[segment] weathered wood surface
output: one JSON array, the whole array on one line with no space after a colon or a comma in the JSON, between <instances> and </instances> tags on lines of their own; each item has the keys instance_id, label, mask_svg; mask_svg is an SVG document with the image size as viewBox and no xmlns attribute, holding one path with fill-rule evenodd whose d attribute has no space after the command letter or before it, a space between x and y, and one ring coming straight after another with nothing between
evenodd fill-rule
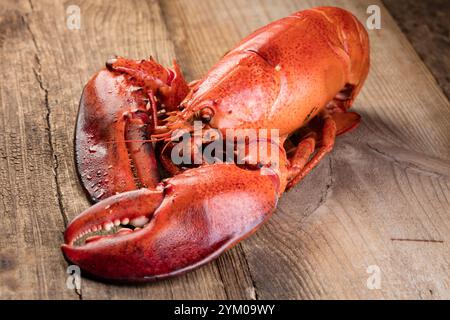
<instances>
[{"instance_id":1,"label":"weathered wood surface","mask_svg":"<svg viewBox=\"0 0 450 320\"><path fill-rule=\"evenodd\" d=\"M450 1L446 0L429 0L425 1L407 0L383 0L383 2L401 29L407 36L414 48L435 77L449 100L450 97L450 26L449 22L450 14Z\"/></svg>"},{"instance_id":2,"label":"weathered wood surface","mask_svg":"<svg viewBox=\"0 0 450 320\"><path fill-rule=\"evenodd\" d=\"M113 299L231 298L254 299L282 298L301 299L324 298L450 298L450 106L434 79L381 3L377 1L302 1L190 0L138 1L76 1L81 9L81 30L69 30L66 26L66 8L69 4L63 1L9 1L0 4L0 50L2 70L0 89L0 118L3 128L0 133L0 298ZM354 108L365 117L361 128L338 140L335 151L295 189L284 196L272 219L253 236L205 267L176 279L140 286L108 285L83 278L81 292L66 289L66 264L59 250L65 223L89 205L78 183L74 168L72 139L78 102L83 85L112 53L139 59L151 55L166 65L176 56L188 78L196 79L241 38L256 28L292 12L320 4L337 4L352 11L363 21L367 18L366 9L369 4L378 4L382 9L382 30L369 31L372 47L372 67L369 79ZM381 272L381 288L373 290L367 288L367 267L377 265Z\"/></svg>"}]
</instances>

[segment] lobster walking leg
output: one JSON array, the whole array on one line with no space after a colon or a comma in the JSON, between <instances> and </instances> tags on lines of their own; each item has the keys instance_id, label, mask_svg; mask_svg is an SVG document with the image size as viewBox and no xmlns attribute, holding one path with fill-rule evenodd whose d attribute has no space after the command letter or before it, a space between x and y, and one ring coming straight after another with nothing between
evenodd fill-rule
<instances>
[{"instance_id":1,"label":"lobster walking leg","mask_svg":"<svg viewBox=\"0 0 450 320\"><path fill-rule=\"evenodd\" d=\"M343 134L351 130L357 126L359 124L361 117L358 113L345 111L346 112L341 112L335 113L331 115L333 119L336 124L336 136Z\"/></svg>"},{"instance_id":2,"label":"lobster walking leg","mask_svg":"<svg viewBox=\"0 0 450 320\"><path fill-rule=\"evenodd\" d=\"M298 145L296 149L294 154L290 160L290 164L288 169L289 175L289 180L296 178L303 168L304 168L312 154L314 153L316 142L314 137L309 136L304 138Z\"/></svg>"},{"instance_id":3,"label":"lobster walking leg","mask_svg":"<svg viewBox=\"0 0 450 320\"><path fill-rule=\"evenodd\" d=\"M302 167L297 164L305 163L312 153L313 148L311 148L312 142L309 140L313 138L307 138L299 143L299 151L294 153L294 157L290 162L297 166L289 168L293 177L287 185L287 189L290 189L303 179L333 148L336 136L336 123L330 115L327 114L323 116L324 125L323 123L321 145L312 158Z\"/></svg>"},{"instance_id":4,"label":"lobster walking leg","mask_svg":"<svg viewBox=\"0 0 450 320\"><path fill-rule=\"evenodd\" d=\"M359 86L347 85L337 94L333 100L328 103L326 107L327 111L332 117L336 124L337 129L336 131L336 135L340 135L345 133L351 130L356 127L359 123L361 118L359 114L355 112L348 111L354 100L356 95L359 91L362 84L357 85Z\"/></svg>"},{"instance_id":5,"label":"lobster walking leg","mask_svg":"<svg viewBox=\"0 0 450 320\"><path fill-rule=\"evenodd\" d=\"M322 130L322 135L321 146L314 156L309 160L315 149L315 138L307 136L299 143L293 156L290 160L291 163L288 169L290 181L287 186L287 190L291 188L299 182L322 160L324 156L332 150L336 136L346 133L356 127L360 121L360 115L355 112L351 112L347 111L354 99L356 91L354 87L349 85L339 92L333 100L327 105L327 109L322 117L324 124Z\"/></svg>"}]
</instances>

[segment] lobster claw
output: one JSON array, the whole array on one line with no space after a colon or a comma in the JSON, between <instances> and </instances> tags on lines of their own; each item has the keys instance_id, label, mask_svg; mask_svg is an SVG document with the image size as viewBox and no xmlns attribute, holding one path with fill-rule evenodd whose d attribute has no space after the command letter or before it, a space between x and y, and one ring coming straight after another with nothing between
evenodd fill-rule
<instances>
[{"instance_id":1,"label":"lobster claw","mask_svg":"<svg viewBox=\"0 0 450 320\"><path fill-rule=\"evenodd\" d=\"M119 281L149 281L178 275L203 265L254 232L271 214L276 206L279 193L279 179L277 175L262 175L259 170L250 170L242 169L232 164L213 164L191 169L164 181L155 188L135 190L111 197L91 207L72 221L65 233L65 243L62 247L65 257L88 274L104 279ZM120 231L114 235L98 236L79 247L73 243L81 236L101 225L111 226L115 221L125 221L144 227L135 231Z\"/></svg>"},{"instance_id":2,"label":"lobster claw","mask_svg":"<svg viewBox=\"0 0 450 320\"><path fill-rule=\"evenodd\" d=\"M90 198L94 201L102 200L114 194L135 189L139 187L138 183L144 186L154 186L160 181L152 144L144 142L147 137L147 125L150 120L146 110L144 96L139 92L130 87L123 76L115 74L107 70L100 70L88 83L85 87L81 98L77 122L75 138L76 164L81 181Z\"/></svg>"},{"instance_id":3,"label":"lobster claw","mask_svg":"<svg viewBox=\"0 0 450 320\"><path fill-rule=\"evenodd\" d=\"M157 125L157 109L159 105L156 101L162 101L166 109L175 108L186 95L189 89L176 62L174 62L173 70L165 68L152 59L135 61L119 57L108 59L106 64L107 68L100 71L94 75L84 88L80 103L75 136L75 143L77 168L82 184L92 200L97 201L119 193L136 189L140 187L155 187L160 179L153 148L148 138Z\"/></svg>"}]
</instances>

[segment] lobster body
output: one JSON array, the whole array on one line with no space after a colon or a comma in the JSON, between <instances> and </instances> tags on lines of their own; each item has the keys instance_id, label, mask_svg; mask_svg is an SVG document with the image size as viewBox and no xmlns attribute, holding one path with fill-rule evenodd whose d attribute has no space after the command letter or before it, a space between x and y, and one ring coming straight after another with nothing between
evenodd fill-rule
<instances>
[{"instance_id":1,"label":"lobster body","mask_svg":"<svg viewBox=\"0 0 450 320\"><path fill-rule=\"evenodd\" d=\"M351 97L344 107L348 108L352 99L358 92L368 73L368 41L365 31L359 22L348 12L330 7L299 12L263 27L242 41L237 47L226 54L221 61L210 70L204 79L193 88L193 94L185 102L188 109L197 110L207 105L213 105L216 112L210 124L214 128L224 129L229 128L274 128L280 130L280 135L285 137L304 125L312 118L347 85L354 87Z\"/></svg>"},{"instance_id":2,"label":"lobster body","mask_svg":"<svg viewBox=\"0 0 450 320\"><path fill-rule=\"evenodd\" d=\"M103 200L78 216L68 227L62 249L66 257L90 274L105 279L124 281L147 281L177 275L208 262L253 232L271 215L281 194L296 184L332 150L336 136L354 128L360 121L359 115L348 111L363 84L369 69L369 45L366 31L353 15L339 8L321 7L296 13L261 28L243 40L223 57L202 79L190 85L186 84L176 63L173 69L166 69L151 59L138 61L117 58L107 61L107 68L93 77L84 90L80 106L76 134L77 168L86 191L94 201ZM277 158L257 152L255 156L246 155L244 163L202 163L187 168L172 161L166 150L176 149L174 134L179 128L191 133L196 120L202 122L202 129L218 130L225 142L236 147L237 141L224 139L226 130L255 129L256 137L241 141L248 151L258 145L275 146ZM81 246L74 243L87 234L100 230L109 230L114 226L127 226L114 234L90 237ZM262 130L277 130L279 139L261 134ZM169 178L161 181L157 161ZM200 145L209 145L213 142L201 136Z\"/></svg>"}]
</instances>

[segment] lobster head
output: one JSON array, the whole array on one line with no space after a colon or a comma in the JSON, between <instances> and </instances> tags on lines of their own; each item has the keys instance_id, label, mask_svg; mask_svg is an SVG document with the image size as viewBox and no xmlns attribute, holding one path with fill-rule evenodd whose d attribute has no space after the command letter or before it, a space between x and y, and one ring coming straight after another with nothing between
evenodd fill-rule
<instances>
[{"instance_id":1,"label":"lobster head","mask_svg":"<svg viewBox=\"0 0 450 320\"><path fill-rule=\"evenodd\" d=\"M193 122L197 121L203 124L203 129L215 129L224 134L225 129L278 128L284 127L274 122L270 115L271 108L276 107L282 85L283 70L276 63L276 58L266 58L263 52L263 48L242 48L238 47L225 55L203 78L192 85L188 94L178 107L178 111L174 112L166 120L166 128L164 136L167 140L168 135L177 129L193 131Z\"/></svg>"}]
</instances>

